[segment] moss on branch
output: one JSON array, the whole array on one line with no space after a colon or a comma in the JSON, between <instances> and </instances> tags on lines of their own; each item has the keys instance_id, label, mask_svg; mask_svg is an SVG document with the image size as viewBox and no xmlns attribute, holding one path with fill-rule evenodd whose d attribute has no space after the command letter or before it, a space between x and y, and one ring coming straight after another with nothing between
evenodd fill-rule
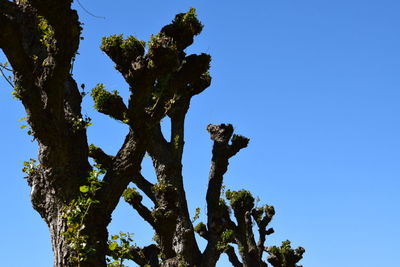
<instances>
[{"instance_id":1,"label":"moss on branch","mask_svg":"<svg viewBox=\"0 0 400 267\"><path fill-rule=\"evenodd\" d=\"M232 191L228 190L226 193L226 198L231 201L230 202L231 207L236 211L236 210L249 211L254 207L254 198L250 192L246 190Z\"/></svg>"},{"instance_id":2,"label":"moss on branch","mask_svg":"<svg viewBox=\"0 0 400 267\"><path fill-rule=\"evenodd\" d=\"M132 205L136 204L141 202L143 198L138 191L134 188L127 188L124 192L123 196L126 202Z\"/></svg>"},{"instance_id":3,"label":"moss on branch","mask_svg":"<svg viewBox=\"0 0 400 267\"><path fill-rule=\"evenodd\" d=\"M187 13L183 13L177 14L171 24L164 27L161 31L174 39L179 49L182 50L184 49L193 43L193 37L201 33L203 26L197 17L195 8L191 8Z\"/></svg>"},{"instance_id":4,"label":"moss on branch","mask_svg":"<svg viewBox=\"0 0 400 267\"><path fill-rule=\"evenodd\" d=\"M116 67L119 71L123 72L127 71L130 67L132 62L136 60L140 56L144 55L146 43L137 39L132 36L128 36L125 40L122 34L119 35L113 35L103 38L101 44L100 49L104 52L117 64Z\"/></svg>"},{"instance_id":5,"label":"moss on branch","mask_svg":"<svg viewBox=\"0 0 400 267\"><path fill-rule=\"evenodd\" d=\"M123 102L122 98L116 90L110 92L105 89L103 84L99 84L94 88L92 90L91 95L94 101L94 105L95 109L104 114L108 115L113 118L122 121L126 120L127 108Z\"/></svg>"}]
</instances>

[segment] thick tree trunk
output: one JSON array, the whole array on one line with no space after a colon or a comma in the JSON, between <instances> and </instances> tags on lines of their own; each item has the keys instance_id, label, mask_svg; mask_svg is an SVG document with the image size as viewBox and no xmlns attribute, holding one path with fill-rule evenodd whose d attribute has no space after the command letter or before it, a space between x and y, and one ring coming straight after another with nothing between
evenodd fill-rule
<instances>
[{"instance_id":1,"label":"thick tree trunk","mask_svg":"<svg viewBox=\"0 0 400 267\"><path fill-rule=\"evenodd\" d=\"M64 213L61 208L61 212L57 212L54 217L52 217L48 224L51 235L51 239L54 256L54 267L77 267L75 266L83 267L85 266L90 267L99 267L106 266L105 256L106 254L105 250L107 245L108 234L107 229L105 226L91 224L87 224L86 229L89 234L90 232L90 237L88 245L95 247L96 251L92 254L88 256L87 260L76 262L72 260L72 256L76 256L76 252L70 247L63 234L68 228L65 218L63 218Z\"/></svg>"},{"instance_id":2,"label":"thick tree trunk","mask_svg":"<svg viewBox=\"0 0 400 267\"><path fill-rule=\"evenodd\" d=\"M63 149L55 153L41 143L39 152L40 166L31 168L30 174L27 178L28 182L31 187L31 200L34 208L42 217L48 225L51 236L52 247L54 255L54 267L67 267L78 266L76 261L73 261L73 257L76 256L76 252L72 249L65 236L68 228L65 210L70 201L77 198L80 192L79 187L87 177L90 167L87 162L87 156L79 156L73 153L75 151L84 151L87 146L85 139L78 138L71 142L77 147L81 147L81 149ZM89 237L88 245L96 249L93 254L88 255L87 261L79 263L79 266L106 266L105 259L108 235L107 226L111 216L101 216L101 218L96 218L96 213L91 212L92 216L88 217L84 223L85 227L83 234L87 233ZM67 160L64 163L62 159Z\"/></svg>"},{"instance_id":3,"label":"thick tree trunk","mask_svg":"<svg viewBox=\"0 0 400 267\"><path fill-rule=\"evenodd\" d=\"M70 261L72 253L70 248L64 238L63 233L65 233L67 229L66 220L62 217L63 213L57 212L53 218L49 222L49 229L51 234L51 238L52 246L54 257L54 266L58 267L59 266L71 266L74 264Z\"/></svg>"}]
</instances>

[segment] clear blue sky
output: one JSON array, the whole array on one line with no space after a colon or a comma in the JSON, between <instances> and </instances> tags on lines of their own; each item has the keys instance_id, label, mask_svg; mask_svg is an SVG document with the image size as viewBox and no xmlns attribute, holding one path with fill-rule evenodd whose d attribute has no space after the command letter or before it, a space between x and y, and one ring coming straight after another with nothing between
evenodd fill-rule
<instances>
[{"instance_id":1,"label":"clear blue sky","mask_svg":"<svg viewBox=\"0 0 400 267\"><path fill-rule=\"evenodd\" d=\"M347 0L189 1L128 1L80 0L82 4L93 13L106 19L97 19L89 15L76 5L84 25L84 37L74 69L74 78L89 89L102 82L110 89L117 89L126 97L127 86L110 61L98 48L102 36L119 33L132 34L145 41L173 18L176 13L187 11L189 7L196 7L205 28L189 52L195 53L206 52L212 55L213 86L193 100L187 121L186 146L184 164L185 181L192 213L199 206L205 215L205 196L212 145L205 128L208 123L233 123L237 132L251 138L250 146L238 154L231 162L225 183L231 189L248 189L261 198L261 202L274 205L277 212L272 224L276 232L267 243L271 245L289 239L296 245L304 246L306 250L302 264L306 267L360 267L399 266L400 204L400 2L396 0ZM0 235L1 266L16 267L44 267L52 265L52 254L47 228L39 216L31 207L28 187L21 171L23 161L37 155L36 145L21 127L18 119L25 116L21 104L11 97L11 88L0 79L0 162L2 171L0 192L1 218ZM119 147L127 130L124 126L94 111L92 101L87 97L84 102L84 112L93 118L94 125L89 128L89 140L113 154ZM130 231L139 245L144 245L151 241L152 235L147 227L129 207L120 204L109 232ZM144 164L146 177L154 176L147 158ZM224 257L218 266L230 266Z\"/></svg>"}]
</instances>

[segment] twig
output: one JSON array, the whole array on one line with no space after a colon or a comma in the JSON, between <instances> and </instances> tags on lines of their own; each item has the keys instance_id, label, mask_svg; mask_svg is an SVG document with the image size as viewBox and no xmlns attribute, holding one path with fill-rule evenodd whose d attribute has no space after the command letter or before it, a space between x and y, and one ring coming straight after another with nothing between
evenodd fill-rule
<instances>
[{"instance_id":1,"label":"twig","mask_svg":"<svg viewBox=\"0 0 400 267\"><path fill-rule=\"evenodd\" d=\"M7 61L6 63L2 64L4 63L0 63L0 67L1 67L6 70L12 72L12 69L5 66L9 65L8 64Z\"/></svg>"},{"instance_id":2,"label":"twig","mask_svg":"<svg viewBox=\"0 0 400 267\"><path fill-rule=\"evenodd\" d=\"M101 16L99 16L95 15L88 10L81 4L80 0L77 0L78 5L87 13L93 17L102 19L106 19L105 17Z\"/></svg>"},{"instance_id":3,"label":"twig","mask_svg":"<svg viewBox=\"0 0 400 267\"><path fill-rule=\"evenodd\" d=\"M11 81L5 74L3 71L3 69L7 70L8 71L12 71L2 65L0 65L0 72L1 74L11 87L14 89L14 87L15 87Z\"/></svg>"}]
</instances>

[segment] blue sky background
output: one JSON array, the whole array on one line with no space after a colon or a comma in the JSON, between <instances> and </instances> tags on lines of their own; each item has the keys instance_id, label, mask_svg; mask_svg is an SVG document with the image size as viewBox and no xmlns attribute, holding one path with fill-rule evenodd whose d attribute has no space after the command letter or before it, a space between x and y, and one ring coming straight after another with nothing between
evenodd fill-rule
<instances>
[{"instance_id":1,"label":"blue sky background","mask_svg":"<svg viewBox=\"0 0 400 267\"><path fill-rule=\"evenodd\" d=\"M238 133L251 138L250 146L232 159L225 183L229 189L248 189L261 198L261 203L273 204L277 212L272 223L276 233L267 241L270 246L287 239L307 249L302 263L305 267L357 267L400 266L399 250L400 226L400 181L400 2L396 0L353 0L183 1L81 0L82 4L93 13L106 19L94 18L75 5L85 26L79 56L74 67L74 76L78 83L85 83L87 90L103 82L109 90L117 89L126 97L128 89L122 78L115 70L111 61L99 49L101 37L117 33L131 34L143 40L156 33L178 13L187 11L189 7L196 7L205 28L187 53L207 52L212 55L212 86L193 100L186 124L186 141L184 164L185 183L191 212L200 206L203 220L205 212L205 198L212 144L205 129L208 123L232 123ZM0 201L1 208L0 235L1 266L18 267L22 266L39 267L52 266L52 255L48 230L38 214L31 208L28 186L21 171L23 161L37 155L36 143L19 127L24 123L17 120L25 116L22 105L11 97L11 88L0 78L0 158L1 174ZM127 131L125 126L95 112L90 97L85 97L83 112L92 117L94 125L89 128L89 141L103 148L107 153L116 153ZM148 244L152 237L151 231L129 207L122 202L113 216L110 233L133 232L135 241L140 245ZM143 163L145 176L154 181L154 174L149 159ZM230 266L224 256L218 266Z\"/></svg>"}]
</instances>

